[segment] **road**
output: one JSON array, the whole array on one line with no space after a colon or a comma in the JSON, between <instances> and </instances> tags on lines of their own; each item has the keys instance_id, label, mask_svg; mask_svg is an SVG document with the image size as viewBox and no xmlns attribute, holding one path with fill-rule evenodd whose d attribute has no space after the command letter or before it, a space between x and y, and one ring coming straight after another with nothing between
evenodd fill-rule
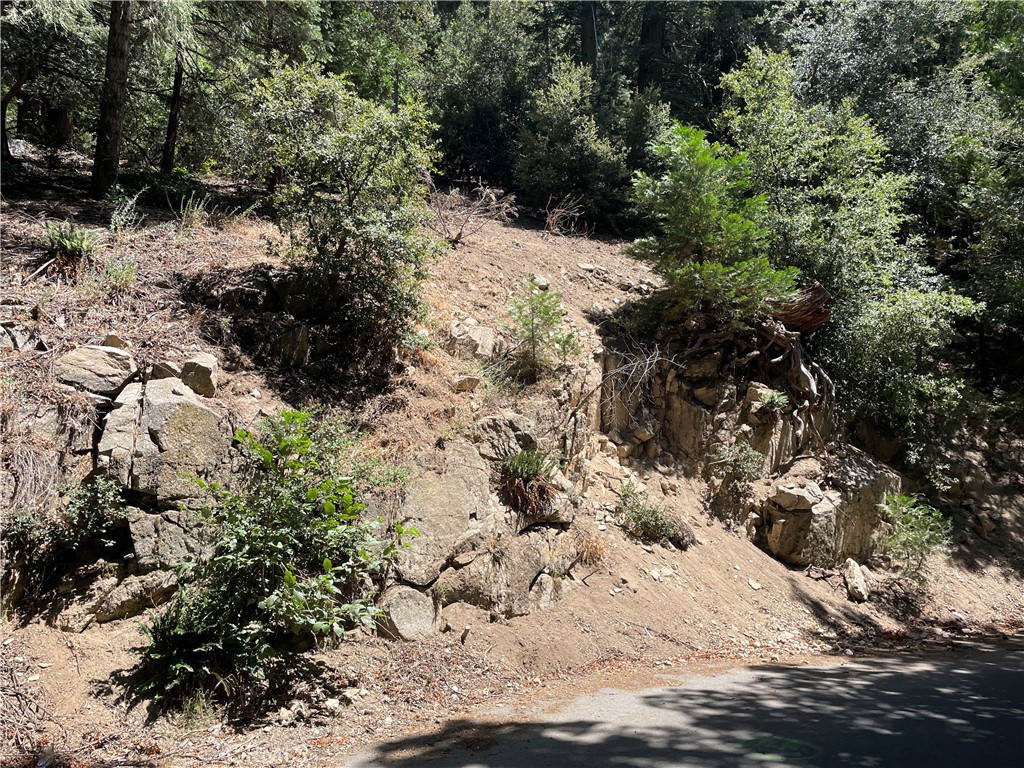
<instances>
[{"instance_id":1,"label":"road","mask_svg":"<svg viewBox=\"0 0 1024 768\"><path fill-rule=\"evenodd\" d=\"M534 721L496 724L461 720L445 724L431 733L390 742L352 758L348 768L724 768L763 768L767 765L884 768L1018 768L1024 765L1024 645L940 656L896 657L820 667L780 666L741 668L713 676L689 678L669 687L633 692L603 690L570 703L555 713L541 715Z\"/></svg>"}]
</instances>

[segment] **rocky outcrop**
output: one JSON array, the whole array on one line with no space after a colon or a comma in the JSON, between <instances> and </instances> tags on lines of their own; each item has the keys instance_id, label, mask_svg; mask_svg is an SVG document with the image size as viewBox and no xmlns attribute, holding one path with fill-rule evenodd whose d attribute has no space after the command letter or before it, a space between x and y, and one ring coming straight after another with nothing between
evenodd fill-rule
<instances>
[{"instance_id":1,"label":"rocky outcrop","mask_svg":"<svg viewBox=\"0 0 1024 768\"><path fill-rule=\"evenodd\" d=\"M473 358L482 362L489 362L495 355L497 348L497 338L495 333L492 329L479 325L475 319L468 317L465 321L453 321L449 330L449 340L444 347L451 353L459 356Z\"/></svg>"}]
</instances>

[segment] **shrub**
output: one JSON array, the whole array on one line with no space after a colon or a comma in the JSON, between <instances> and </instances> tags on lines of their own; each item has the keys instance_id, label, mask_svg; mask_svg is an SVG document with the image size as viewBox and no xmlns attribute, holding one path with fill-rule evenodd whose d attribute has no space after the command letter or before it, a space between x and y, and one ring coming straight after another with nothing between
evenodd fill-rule
<instances>
[{"instance_id":1,"label":"shrub","mask_svg":"<svg viewBox=\"0 0 1024 768\"><path fill-rule=\"evenodd\" d=\"M134 256L127 255L120 258L109 259L91 269L83 281L83 287L87 293L104 300L115 299L127 294L134 285L137 277L137 265Z\"/></svg>"},{"instance_id":2,"label":"shrub","mask_svg":"<svg viewBox=\"0 0 1024 768\"><path fill-rule=\"evenodd\" d=\"M113 204L109 228L115 235L123 235L136 229L142 221L142 216L137 210L137 203L140 196L145 192L145 187L132 195L127 194L119 185L115 185L108 197Z\"/></svg>"},{"instance_id":3,"label":"shrub","mask_svg":"<svg viewBox=\"0 0 1024 768\"><path fill-rule=\"evenodd\" d=\"M689 307L691 312L701 312L715 317L723 323L738 328L746 327L770 314L771 309L796 296L799 271L794 268L774 269L765 257L729 264L714 262L702 262L682 265L667 276L673 289L674 297L679 304Z\"/></svg>"},{"instance_id":4,"label":"shrub","mask_svg":"<svg viewBox=\"0 0 1024 768\"><path fill-rule=\"evenodd\" d=\"M520 291L511 301L508 309L511 321L510 330L514 338L515 346L511 354L511 362L514 374L525 381L534 381L557 361L564 364L580 350L576 336L571 330L562 328L562 314L561 295L556 291L540 289L532 277L524 282Z\"/></svg>"},{"instance_id":5,"label":"shrub","mask_svg":"<svg viewBox=\"0 0 1024 768\"><path fill-rule=\"evenodd\" d=\"M534 95L534 105L530 114L530 126L521 132L515 166L515 178L520 198L527 204L542 208L551 200L578 198L590 220L618 212L623 208L628 174L624 153L601 134L594 116L592 103L595 84L586 67L575 65L564 59L556 62L547 88Z\"/></svg>"},{"instance_id":6,"label":"shrub","mask_svg":"<svg viewBox=\"0 0 1024 768\"><path fill-rule=\"evenodd\" d=\"M759 400L764 406L768 410L774 413L778 413L787 408L790 404L790 398L786 393L775 390L769 390L760 392Z\"/></svg>"},{"instance_id":7,"label":"shrub","mask_svg":"<svg viewBox=\"0 0 1024 768\"><path fill-rule=\"evenodd\" d=\"M714 467L713 474L718 477L730 476L740 483L749 483L759 478L764 470L764 456L747 443L735 443L716 452L712 456L708 467Z\"/></svg>"},{"instance_id":8,"label":"shrub","mask_svg":"<svg viewBox=\"0 0 1024 768\"><path fill-rule=\"evenodd\" d=\"M506 501L521 518L525 516L542 516L549 512L556 495L556 488L551 482L558 468L556 459L538 450L524 450L505 459L501 468L501 488Z\"/></svg>"},{"instance_id":9,"label":"shrub","mask_svg":"<svg viewBox=\"0 0 1024 768\"><path fill-rule=\"evenodd\" d=\"M99 240L98 236L92 232L69 221L59 222L43 222L45 238L44 245L47 255L54 260L55 271L67 277L76 277L86 265L92 261L98 248Z\"/></svg>"},{"instance_id":10,"label":"shrub","mask_svg":"<svg viewBox=\"0 0 1024 768\"><path fill-rule=\"evenodd\" d=\"M382 348L398 341L418 306L418 288L427 258L435 252L434 240L418 231L425 216L425 180L435 154L427 145L427 124L422 106L411 101L393 109L360 98L343 76L322 76L314 65L277 66L267 78L255 84L245 123L238 127L237 160L247 172L264 179L277 178L272 197L281 228L290 238L289 257L310 268L309 275L321 294L325 314L332 311L337 325L361 330Z\"/></svg>"},{"instance_id":11,"label":"shrub","mask_svg":"<svg viewBox=\"0 0 1024 768\"><path fill-rule=\"evenodd\" d=\"M620 495L619 511L622 517L622 525L626 532L642 541L661 543L668 542L685 549L695 542L695 538L689 526L676 518L659 505L649 502L646 492L629 482L623 488Z\"/></svg>"},{"instance_id":12,"label":"shrub","mask_svg":"<svg viewBox=\"0 0 1024 768\"><path fill-rule=\"evenodd\" d=\"M902 576L917 581L924 581L922 570L926 557L949 546L952 528L951 522L943 517L938 510L922 502L919 498L903 494L889 494L879 507L885 519L892 527L892 532L883 539L883 547L900 567Z\"/></svg>"},{"instance_id":13,"label":"shrub","mask_svg":"<svg viewBox=\"0 0 1024 768\"><path fill-rule=\"evenodd\" d=\"M239 487L233 491L214 483L201 483L213 499L202 513L212 528L211 554L182 568L182 586L168 610L144 629L150 641L143 654L144 689L163 699L180 701L200 690L213 691L230 701L265 677L273 659L285 649L322 637L341 637L351 626L372 624L377 613L373 605L373 579L381 579L394 560L403 536L415 532L398 526L388 541L380 541L373 535L380 521L365 520L351 480L325 459L340 453L330 434L320 434L304 412L287 412L267 422L263 439L242 431L237 433L243 457Z\"/></svg>"}]
</instances>

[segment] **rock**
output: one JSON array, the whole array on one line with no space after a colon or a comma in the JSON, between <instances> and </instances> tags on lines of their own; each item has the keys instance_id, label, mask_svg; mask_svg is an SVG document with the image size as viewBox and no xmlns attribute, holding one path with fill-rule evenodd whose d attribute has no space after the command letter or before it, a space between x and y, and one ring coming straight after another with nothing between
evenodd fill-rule
<instances>
[{"instance_id":1,"label":"rock","mask_svg":"<svg viewBox=\"0 0 1024 768\"><path fill-rule=\"evenodd\" d=\"M546 291L550 288L551 284L550 278L538 274L534 274L531 276L535 286L542 291Z\"/></svg>"},{"instance_id":2,"label":"rock","mask_svg":"<svg viewBox=\"0 0 1024 768\"><path fill-rule=\"evenodd\" d=\"M74 350L57 360L55 368L55 376L61 382L100 395L114 397L137 372L136 363L129 353L120 348L88 345Z\"/></svg>"},{"instance_id":3,"label":"rock","mask_svg":"<svg viewBox=\"0 0 1024 768\"><path fill-rule=\"evenodd\" d=\"M803 486L796 483L784 483L780 481L774 487L769 499L785 510L790 511L811 509L824 498L823 492L815 482L807 481Z\"/></svg>"},{"instance_id":4,"label":"rock","mask_svg":"<svg viewBox=\"0 0 1024 768\"><path fill-rule=\"evenodd\" d=\"M212 397L216 395L218 375L218 361L212 354L201 352L189 358L182 366L180 379L197 394L206 397Z\"/></svg>"},{"instance_id":5,"label":"rock","mask_svg":"<svg viewBox=\"0 0 1024 768\"><path fill-rule=\"evenodd\" d=\"M401 579L410 584L424 587L436 580L442 568L457 553L475 549L473 543L492 531L503 514L491 496L489 468L474 446L463 439L448 441L438 456L442 465L441 469L424 472L410 482L401 514L404 522L418 529L422 533L400 552L397 567Z\"/></svg>"},{"instance_id":6,"label":"rock","mask_svg":"<svg viewBox=\"0 0 1024 768\"><path fill-rule=\"evenodd\" d=\"M311 344L309 327L303 323L295 323L285 329L274 339L269 343L269 354L284 367L300 367L309 363L311 358Z\"/></svg>"},{"instance_id":7,"label":"rock","mask_svg":"<svg viewBox=\"0 0 1024 768\"><path fill-rule=\"evenodd\" d=\"M127 349L129 344L114 334L107 334L101 344L101 346L118 348L121 349Z\"/></svg>"},{"instance_id":8,"label":"rock","mask_svg":"<svg viewBox=\"0 0 1024 768\"><path fill-rule=\"evenodd\" d=\"M426 594L406 586L397 586L388 590L381 599L379 604L382 614L378 620L379 630L388 637L408 641L418 641L425 640L435 634L438 620L438 613L433 600Z\"/></svg>"},{"instance_id":9,"label":"rock","mask_svg":"<svg viewBox=\"0 0 1024 768\"><path fill-rule=\"evenodd\" d=\"M199 492L195 482L195 477L210 477L217 468L230 443L221 432L218 415L200 403L189 387L174 379L162 379L149 382L144 391L142 409L132 455L130 488L154 496L164 505L196 497Z\"/></svg>"},{"instance_id":10,"label":"rock","mask_svg":"<svg viewBox=\"0 0 1024 768\"><path fill-rule=\"evenodd\" d=\"M95 604L93 611L96 621L101 623L137 615L166 601L177 590L177 579L174 571L159 571L148 574L128 576L120 581Z\"/></svg>"},{"instance_id":11,"label":"rock","mask_svg":"<svg viewBox=\"0 0 1024 768\"><path fill-rule=\"evenodd\" d=\"M975 532L982 538L988 538L989 534L996 529L996 524L988 514L984 512L980 512L975 516L974 525Z\"/></svg>"},{"instance_id":12,"label":"rock","mask_svg":"<svg viewBox=\"0 0 1024 768\"><path fill-rule=\"evenodd\" d=\"M458 376L453 382L452 386L454 391L459 392L474 392L481 383L481 378L474 376Z\"/></svg>"},{"instance_id":13,"label":"rock","mask_svg":"<svg viewBox=\"0 0 1024 768\"><path fill-rule=\"evenodd\" d=\"M710 408L715 407L719 401L720 396L718 387L713 386L694 388L693 393L694 397L702 404Z\"/></svg>"},{"instance_id":14,"label":"rock","mask_svg":"<svg viewBox=\"0 0 1024 768\"><path fill-rule=\"evenodd\" d=\"M492 329L481 326L474 320L470 319L463 322L453 322L450 328L450 338L445 347L450 353L464 357L472 357L483 362L489 362L494 356L496 349L496 335Z\"/></svg>"},{"instance_id":15,"label":"rock","mask_svg":"<svg viewBox=\"0 0 1024 768\"><path fill-rule=\"evenodd\" d=\"M98 447L98 464L102 467L123 486L127 487L131 486L131 474L136 432L141 413L142 392L143 384L129 384L123 389L114 402L114 407L106 417Z\"/></svg>"},{"instance_id":16,"label":"rock","mask_svg":"<svg viewBox=\"0 0 1024 768\"><path fill-rule=\"evenodd\" d=\"M182 368L181 364L171 361L163 361L153 365L149 376L150 380L170 378L180 379L182 374Z\"/></svg>"},{"instance_id":17,"label":"rock","mask_svg":"<svg viewBox=\"0 0 1024 768\"><path fill-rule=\"evenodd\" d=\"M580 270L587 272L593 272L598 268L597 265L589 263L578 263L577 266Z\"/></svg>"},{"instance_id":18,"label":"rock","mask_svg":"<svg viewBox=\"0 0 1024 768\"><path fill-rule=\"evenodd\" d=\"M823 498L809 509L786 510L772 504L765 513L768 524L766 540L769 551L784 562L800 565L815 564L831 564L835 560L837 543L836 528L837 506L841 501L841 495L833 490L823 494Z\"/></svg>"},{"instance_id":19,"label":"rock","mask_svg":"<svg viewBox=\"0 0 1024 768\"><path fill-rule=\"evenodd\" d=\"M867 581L857 562L851 558L847 558L840 568L840 573L845 581L849 598L857 602L863 602L868 600L870 593Z\"/></svg>"},{"instance_id":20,"label":"rock","mask_svg":"<svg viewBox=\"0 0 1024 768\"><path fill-rule=\"evenodd\" d=\"M173 569L186 560L200 555L204 548L201 536L201 523L188 512L181 510L169 510L156 514L130 507L128 511L128 523L134 551L136 567L143 572L158 569Z\"/></svg>"},{"instance_id":21,"label":"rock","mask_svg":"<svg viewBox=\"0 0 1024 768\"><path fill-rule=\"evenodd\" d=\"M531 432L535 427L532 421L512 411L504 411L498 414L483 418L474 424L471 435L481 456L485 459L493 461L502 461L524 450L536 450L539 444Z\"/></svg>"}]
</instances>

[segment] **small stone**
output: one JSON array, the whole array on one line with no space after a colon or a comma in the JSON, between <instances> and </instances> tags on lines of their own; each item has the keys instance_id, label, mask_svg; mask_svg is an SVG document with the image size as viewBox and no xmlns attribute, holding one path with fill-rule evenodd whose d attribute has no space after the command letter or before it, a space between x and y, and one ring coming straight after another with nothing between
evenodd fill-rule
<instances>
[{"instance_id":1,"label":"small stone","mask_svg":"<svg viewBox=\"0 0 1024 768\"><path fill-rule=\"evenodd\" d=\"M532 275L534 284L540 291L547 291L550 287L551 283L550 278L541 275L536 274Z\"/></svg>"},{"instance_id":2,"label":"small stone","mask_svg":"<svg viewBox=\"0 0 1024 768\"><path fill-rule=\"evenodd\" d=\"M129 344L116 335L112 334L107 334L102 342L102 346L124 349L128 348Z\"/></svg>"},{"instance_id":3,"label":"small stone","mask_svg":"<svg viewBox=\"0 0 1024 768\"><path fill-rule=\"evenodd\" d=\"M193 356L182 365L181 374L181 380L197 394L206 397L212 397L216 395L219 365L217 359L212 354L200 352Z\"/></svg>"},{"instance_id":4,"label":"small stone","mask_svg":"<svg viewBox=\"0 0 1024 768\"><path fill-rule=\"evenodd\" d=\"M747 582L751 589L756 590L754 591L760 590L763 588L761 584L755 580L751 579L748 579Z\"/></svg>"},{"instance_id":5,"label":"small stone","mask_svg":"<svg viewBox=\"0 0 1024 768\"><path fill-rule=\"evenodd\" d=\"M578 263L577 266L580 270L587 272L592 272L597 269L597 265L589 263Z\"/></svg>"},{"instance_id":6,"label":"small stone","mask_svg":"<svg viewBox=\"0 0 1024 768\"><path fill-rule=\"evenodd\" d=\"M340 699L334 698L329 698L325 700L323 707L326 711L333 716L340 714L342 707Z\"/></svg>"},{"instance_id":7,"label":"small stone","mask_svg":"<svg viewBox=\"0 0 1024 768\"><path fill-rule=\"evenodd\" d=\"M453 382L452 386L454 391L459 392L474 392L481 383L481 378L474 376L458 376Z\"/></svg>"},{"instance_id":8,"label":"small stone","mask_svg":"<svg viewBox=\"0 0 1024 768\"><path fill-rule=\"evenodd\" d=\"M653 581L661 581L661 576L660 572L656 569L652 569L648 572Z\"/></svg>"}]
</instances>

